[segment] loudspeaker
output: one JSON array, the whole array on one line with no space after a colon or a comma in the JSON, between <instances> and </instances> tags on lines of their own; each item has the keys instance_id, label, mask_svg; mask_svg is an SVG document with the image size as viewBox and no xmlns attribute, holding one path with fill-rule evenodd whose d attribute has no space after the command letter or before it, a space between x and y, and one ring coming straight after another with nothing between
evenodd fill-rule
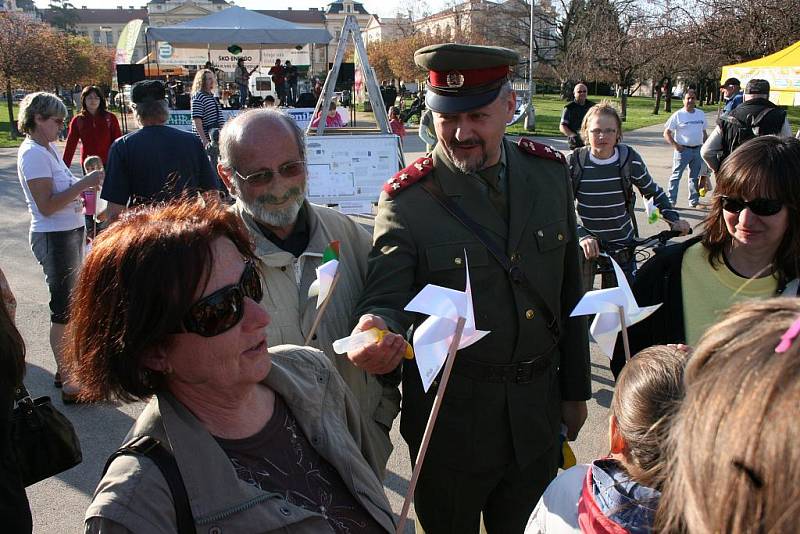
<instances>
[{"instance_id":1,"label":"loudspeaker","mask_svg":"<svg viewBox=\"0 0 800 534\"><path fill-rule=\"evenodd\" d=\"M346 84L350 86L354 85L355 81L355 63L342 63L340 69L338 84Z\"/></svg>"},{"instance_id":2,"label":"loudspeaker","mask_svg":"<svg viewBox=\"0 0 800 534\"><path fill-rule=\"evenodd\" d=\"M144 64L117 64L116 67L117 81L119 85L129 85L145 79Z\"/></svg>"}]
</instances>

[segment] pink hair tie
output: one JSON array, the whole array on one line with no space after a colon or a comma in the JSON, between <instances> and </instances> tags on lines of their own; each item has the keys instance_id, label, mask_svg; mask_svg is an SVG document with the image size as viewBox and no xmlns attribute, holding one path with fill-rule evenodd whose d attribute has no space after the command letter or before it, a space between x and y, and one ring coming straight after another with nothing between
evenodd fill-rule
<instances>
[{"instance_id":1,"label":"pink hair tie","mask_svg":"<svg viewBox=\"0 0 800 534\"><path fill-rule=\"evenodd\" d=\"M789 350L793 342L798 336L800 333L800 315L785 332L781 337L781 342L776 347L774 351L777 353L783 353Z\"/></svg>"}]
</instances>

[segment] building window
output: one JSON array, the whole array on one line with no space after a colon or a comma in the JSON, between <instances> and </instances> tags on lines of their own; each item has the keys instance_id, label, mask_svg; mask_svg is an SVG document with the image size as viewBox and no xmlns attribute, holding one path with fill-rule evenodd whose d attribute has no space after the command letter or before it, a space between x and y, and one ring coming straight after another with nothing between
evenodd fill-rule
<instances>
[{"instance_id":1,"label":"building window","mask_svg":"<svg viewBox=\"0 0 800 534\"><path fill-rule=\"evenodd\" d=\"M106 44L109 48L110 47L114 46L114 36L113 31L106 31Z\"/></svg>"},{"instance_id":2,"label":"building window","mask_svg":"<svg viewBox=\"0 0 800 534\"><path fill-rule=\"evenodd\" d=\"M93 40L94 44L101 44L101 32L97 30L96 30L94 31L93 32Z\"/></svg>"}]
</instances>

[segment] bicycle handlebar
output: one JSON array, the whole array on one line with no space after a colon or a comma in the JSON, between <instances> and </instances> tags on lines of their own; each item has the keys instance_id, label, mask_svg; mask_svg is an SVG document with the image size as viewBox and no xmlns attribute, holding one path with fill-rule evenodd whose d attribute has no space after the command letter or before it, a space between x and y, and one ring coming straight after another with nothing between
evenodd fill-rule
<instances>
[{"instance_id":1,"label":"bicycle handlebar","mask_svg":"<svg viewBox=\"0 0 800 534\"><path fill-rule=\"evenodd\" d=\"M671 239L682 235L681 231L673 230L664 230L654 235L644 238L634 238L631 243L633 246L643 246L649 243L657 242L664 245ZM692 228L689 229L689 234L692 234Z\"/></svg>"}]
</instances>

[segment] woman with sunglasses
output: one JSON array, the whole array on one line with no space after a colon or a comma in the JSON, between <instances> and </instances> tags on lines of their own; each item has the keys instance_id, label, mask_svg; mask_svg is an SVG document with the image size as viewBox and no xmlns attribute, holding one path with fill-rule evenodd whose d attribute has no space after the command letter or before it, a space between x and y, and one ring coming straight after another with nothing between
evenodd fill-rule
<instances>
[{"instance_id":1,"label":"woman with sunglasses","mask_svg":"<svg viewBox=\"0 0 800 534\"><path fill-rule=\"evenodd\" d=\"M777 294L797 296L800 267L800 143L797 139L763 135L742 145L726 159L717 175L717 185L711 209L704 222L704 235L669 247L642 266L632 286L638 305L663 304L650 317L628 329L631 353L656 344L683 343L692 346L732 303L747 299L772 297ZM616 377L624 364L623 343L618 340L611 367Z\"/></svg>"},{"instance_id":2,"label":"woman with sunglasses","mask_svg":"<svg viewBox=\"0 0 800 534\"><path fill-rule=\"evenodd\" d=\"M163 470L145 452L112 457L86 514L86 532L168 533L189 531L178 527L182 517L199 531L309 533L332 532L394 532L393 517L381 484L359 448L362 425L358 408L338 373L321 351L287 345L267 349L266 328L271 319L259 303L264 295L251 243L239 217L210 197L172 203L163 208L141 207L128 212L97 239L76 286L69 340L69 357L85 387L80 394L84 399L150 400L125 440L142 443L146 435L160 443L154 448L177 468L177 476ZM185 486L185 500L166 481Z\"/></svg>"},{"instance_id":3,"label":"woman with sunglasses","mask_svg":"<svg viewBox=\"0 0 800 534\"><path fill-rule=\"evenodd\" d=\"M78 386L62 368L63 334L69 318L68 309L69 295L81 264L84 242L84 222L83 209L79 198L81 193L99 185L103 177L103 171L91 172L78 181L58 154L55 144L67 113L66 107L56 95L44 92L26 94L19 107L18 129L27 135L19 148L17 163L18 175L31 216L30 242L33 253L43 270L50 295L51 325L49 335L51 346L57 366L54 385L61 388L63 380L62 399L65 403L75 402Z\"/></svg>"}]
</instances>

